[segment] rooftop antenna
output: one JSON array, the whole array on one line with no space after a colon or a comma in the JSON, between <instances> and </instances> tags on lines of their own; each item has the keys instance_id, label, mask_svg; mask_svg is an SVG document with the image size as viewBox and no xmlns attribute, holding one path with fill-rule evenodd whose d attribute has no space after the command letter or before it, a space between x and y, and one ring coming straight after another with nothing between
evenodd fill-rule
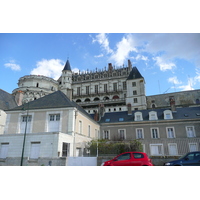
<instances>
[{"instance_id":1,"label":"rooftop antenna","mask_svg":"<svg viewBox=\"0 0 200 200\"><path fill-rule=\"evenodd\" d=\"M158 79L159 92L160 94L161 92L160 87L160 83Z\"/></svg>"},{"instance_id":2,"label":"rooftop antenna","mask_svg":"<svg viewBox=\"0 0 200 200\"><path fill-rule=\"evenodd\" d=\"M172 87L170 87L162 94L164 94Z\"/></svg>"}]
</instances>

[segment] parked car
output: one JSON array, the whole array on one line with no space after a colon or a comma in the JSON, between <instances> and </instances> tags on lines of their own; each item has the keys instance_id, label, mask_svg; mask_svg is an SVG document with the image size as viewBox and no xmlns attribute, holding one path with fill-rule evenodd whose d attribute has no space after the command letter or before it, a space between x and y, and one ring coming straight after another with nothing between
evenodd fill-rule
<instances>
[{"instance_id":1,"label":"parked car","mask_svg":"<svg viewBox=\"0 0 200 200\"><path fill-rule=\"evenodd\" d=\"M172 161L164 163L165 166L200 166L200 151L196 151L194 152L190 152L181 157L177 160Z\"/></svg>"},{"instance_id":2,"label":"parked car","mask_svg":"<svg viewBox=\"0 0 200 200\"><path fill-rule=\"evenodd\" d=\"M103 163L102 162L102 166L153 166L151 159L148 157L146 153L140 152L126 152L117 156L111 160L107 161Z\"/></svg>"}]
</instances>

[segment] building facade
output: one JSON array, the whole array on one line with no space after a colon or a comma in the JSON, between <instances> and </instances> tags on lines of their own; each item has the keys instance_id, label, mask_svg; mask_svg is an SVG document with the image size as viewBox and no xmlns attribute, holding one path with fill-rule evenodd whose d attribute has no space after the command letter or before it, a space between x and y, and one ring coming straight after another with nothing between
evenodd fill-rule
<instances>
[{"instance_id":1,"label":"building facade","mask_svg":"<svg viewBox=\"0 0 200 200\"><path fill-rule=\"evenodd\" d=\"M23 165L47 165L49 161L54 165L65 165L66 157L70 156L74 157L83 155L86 143L94 139L96 139L99 132L99 124L90 117L83 109L73 102L69 100L65 94L60 91L58 91L44 97L17 107L6 111L7 115L7 119L4 134L0 135L0 165L19 165L20 161L22 158L22 151L24 151L23 161ZM23 144L25 140L25 145Z\"/></svg>"},{"instance_id":2,"label":"building facade","mask_svg":"<svg viewBox=\"0 0 200 200\"><path fill-rule=\"evenodd\" d=\"M121 140L125 142L131 141L136 139L140 140L143 146L143 151L150 156L178 156L190 151L200 150L200 90L187 91L146 96L145 89L145 80L137 68L132 66L130 60L128 60L128 66L116 67L109 63L107 68L100 70L73 73L68 59L57 81L45 76L35 75L25 76L19 79L18 88L13 91L12 97L18 107L11 109L11 107L3 109L7 116L6 122L2 120L0 132L0 149L1 147L0 164L6 164L5 159L11 158L12 162L19 162L21 149L23 145L24 131L27 130L27 142L25 148L24 162L28 165L33 165L35 160L40 164L45 161L53 161L55 165L63 165L67 156L79 156L83 155L86 143L97 138L115 141ZM15 148L20 151L14 152ZM14 157L18 161L13 161ZM22 110L26 107L25 111Z\"/></svg>"},{"instance_id":3,"label":"building facade","mask_svg":"<svg viewBox=\"0 0 200 200\"><path fill-rule=\"evenodd\" d=\"M150 156L179 156L184 154L190 151L200 151L200 107L188 107L186 108L176 108L176 111L172 111L171 109L154 109L148 110L132 111L129 115L128 112L123 112L107 113L102 117L100 121L101 129L101 139L105 139L113 141L122 141L126 142L134 140L140 140L143 146L143 151L145 152Z\"/></svg>"},{"instance_id":4,"label":"building facade","mask_svg":"<svg viewBox=\"0 0 200 200\"><path fill-rule=\"evenodd\" d=\"M40 98L55 91L60 90L67 95L70 99L74 101L82 107L90 114L97 112L100 104L104 106L105 112L113 112L126 111L131 108L133 110L142 110L156 108L170 107L170 101L174 100L177 107L184 107L200 105L200 90L195 90L162 94L156 95L146 96L145 87L145 80L137 68L132 66L130 60L128 60L128 66L116 67L109 63L107 68L101 69L97 69L94 71L88 71L76 73L72 72L69 60L67 60L60 77L57 81L51 78L39 75L29 75L20 78L18 82L18 88L14 89L12 93L15 98L18 105Z\"/></svg>"}]
</instances>

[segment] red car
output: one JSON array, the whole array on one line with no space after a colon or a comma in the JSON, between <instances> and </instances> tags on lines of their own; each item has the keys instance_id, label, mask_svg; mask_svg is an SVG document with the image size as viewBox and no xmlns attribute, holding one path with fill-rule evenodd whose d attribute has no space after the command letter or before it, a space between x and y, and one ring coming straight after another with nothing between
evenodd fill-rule
<instances>
[{"instance_id":1,"label":"red car","mask_svg":"<svg viewBox=\"0 0 200 200\"><path fill-rule=\"evenodd\" d=\"M126 152L117 156L111 160L105 162L100 166L153 166L151 159L150 160L146 153L140 152Z\"/></svg>"}]
</instances>

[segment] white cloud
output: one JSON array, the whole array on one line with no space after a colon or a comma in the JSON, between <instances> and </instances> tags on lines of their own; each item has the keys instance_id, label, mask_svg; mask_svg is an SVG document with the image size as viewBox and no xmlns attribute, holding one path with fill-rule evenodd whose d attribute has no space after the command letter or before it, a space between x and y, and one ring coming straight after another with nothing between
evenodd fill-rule
<instances>
[{"instance_id":1,"label":"white cloud","mask_svg":"<svg viewBox=\"0 0 200 200\"><path fill-rule=\"evenodd\" d=\"M93 57L99 58L105 56L102 54L100 54Z\"/></svg>"},{"instance_id":2,"label":"white cloud","mask_svg":"<svg viewBox=\"0 0 200 200\"><path fill-rule=\"evenodd\" d=\"M20 65L16 64L14 60L10 60L10 62L9 63L5 63L4 66L7 68L9 68L14 71L20 71L21 69Z\"/></svg>"},{"instance_id":3,"label":"white cloud","mask_svg":"<svg viewBox=\"0 0 200 200\"><path fill-rule=\"evenodd\" d=\"M152 54L162 53L161 57L164 62L170 60L172 61L177 58L186 60L194 62L196 65L196 67L200 67L200 57L199 59L200 51L200 34L198 33L169 33L165 34L161 33L162 34L143 34L137 35L140 44L145 44L145 46L143 50Z\"/></svg>"},{"instance_id":4,"label":"white cloud","mask_svg":"<svg viewBox=\"0 0 200 200\"><path fill-rule=\"evenodd\" d=\"M194 89L188 81L188 84L186 85L178 86L180 87L177 87L183 91L190 90L194 90Z\"/></svg>"},{"instance_id":5,"label":"white cloud","mask_svg":"<svg viewBox=\"0 0 200 200\"><path fill-rule=\"evenodd\" d=\"M176 84L182 84L182 82L178 80L176 76L172 77L171 76L168 80L168 82L178 85Z\"/></svg>"},{"instance_id":6,"label":"white cloud","mask_svg":"<svg viewBox=\"0 0 200 200\"><path fill-rule=\"evenodd\" d=\"M163 60L161 57L153 57L153 60L155 60L157 65L159 66L161 71L172 70L177 66L173 63L169 61L168 62Z\"/></svg>"},{"instance_id":7,"label":"white cloud","mask_svg":"<svg viewBox=\"0 0 200 200\"><path fill-rule=\"evenodd\" d=\"M110 50L109 43L109 41L106 34L105 33L101 33L97 35L96 34L96 39L93 39L92 43L93 41L93 43L98 42L103 49L104 50L105 50L107 54L112 53L113 52L111 48Z\"/></svg>"},{"instance_id":8,"label":"white cloud","mask_svg":"<svg viewBox=\"0 0 200 200\"><path fill-rule=\"evenodd\" d=\"M132 36L129 34L124 37L123 37L121 41L117 43L117 49L112 55L110 59L115 61L114 62L118 65L122 65L127 58L129 58L129 53L132 52L138 52L136 48L135 47L135 43Z\"/></svg>"},{"instance_id":9,"label":"white cloud","mask_svg":"<svg viewBox=\"0 0 200 200\"><path fill-rule=\"evenodd\" d=\"M141 60L148 61L149 60L148 57L147 57L143 55L139 54L134 58L137 60Z\"/></svg>"},{"instance_id":10,"label":"white cloud","mask_svg":"<svg viewBox=\"0 0 200 200\"><path fill-rule=\"evenodd\" d=\"M77 73L79 73L79 69L78 68L74 68L73 70L72 68L72 72Z\"/></svg>"},{"instance_id":11,"label":"white cloud","mask_svg":"<svg viewBox=\"0 0 200 200\"><path fill-rule=\"evenodd\" d=\"M42 75L50 77L56 80L60 77L62 71L64 66L64 62L62 60L56 59L52 59L48 60L44 59L42 60L37 62L36 66L38 66L32 70L31 73L32 74L38 75Z\"/></svg>"}]
</instances>

